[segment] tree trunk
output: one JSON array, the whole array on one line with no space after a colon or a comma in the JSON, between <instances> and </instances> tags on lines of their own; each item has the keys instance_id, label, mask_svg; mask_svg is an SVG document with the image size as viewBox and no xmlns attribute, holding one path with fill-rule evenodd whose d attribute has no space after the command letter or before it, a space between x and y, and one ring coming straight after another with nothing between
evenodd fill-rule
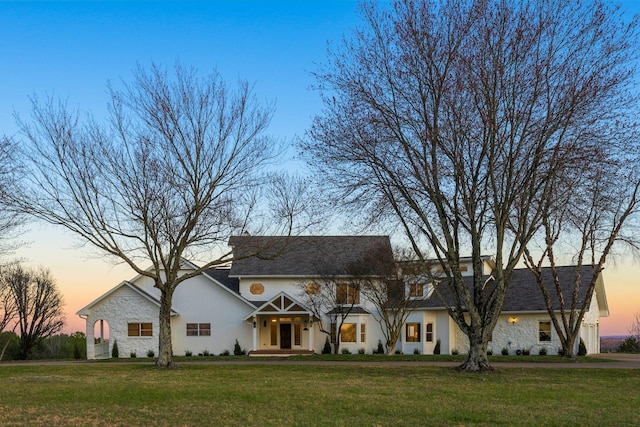
<instances>
[{"instance_id":1,"label":"tree trunk","mask_svg":"<svg viewBox=\"0 0 640 427\"><path fill-rule=\"evenodd\" d=\"M564 351L563 357L570 358L572 359L576 357L574 347L575 349L575 344L578 333L567 333L567 336L562 344L563 346L562 350Z\"/></svg>"},{"instance_id":2,"label":"tree trunk","mask_svg":"<svg viewBox=\"0 0 640 427\"><path fill-rule=\"evenodd\" d=\"M173 292L166 290L167 286L165 284L161 294L161 302L159 316L159 341L158 358L156 361L156 366L166 368L174 368L176 367L172 359L173 353L172 349L171 328L171 314L172 296Z\"/></svg>"},{"instance_id":3,"label":"tree trunk","mask_svg":"<svg viewBox=\"0 0 640 427\"><path fill-rule=\"evenodd\" d=\"M493 369L490 365L487 358L487 342L484 342L482 338L482 331L479 327L478 330L468 334L469 342L469 353L467 358L464 363L457 368L458 371L465 372L484 372L493 371Z\"/></svg>"}]
</instances>

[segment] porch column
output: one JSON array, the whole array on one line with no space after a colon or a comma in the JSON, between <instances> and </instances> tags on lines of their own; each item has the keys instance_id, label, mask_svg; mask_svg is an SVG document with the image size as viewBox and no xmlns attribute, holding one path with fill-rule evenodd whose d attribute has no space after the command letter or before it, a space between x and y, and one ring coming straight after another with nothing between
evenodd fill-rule
<instances>
[{"instance_id":1,"label":"porch column","mask_svg":"<svg viewBox=\"0 0 640 427\"><path fill-rule=\"evenodd\" d=\"M253 330L252 339L253 343L252 344L252 350L259 350L258 345L258 331L257 316L254 315L252 321Z\"/></svg>"},{"instance_id":2,"label":"porch column","mask_svg":"<svg viewBox=\"0 0 640 427\"><path fill-rule=\"evenodd\" d=\"M314 332L315 326L312 322L313 319L311 315L309 321L310 325L309 329L308 350L313 351L314 349Z\"/></svg>"}]
</instances>

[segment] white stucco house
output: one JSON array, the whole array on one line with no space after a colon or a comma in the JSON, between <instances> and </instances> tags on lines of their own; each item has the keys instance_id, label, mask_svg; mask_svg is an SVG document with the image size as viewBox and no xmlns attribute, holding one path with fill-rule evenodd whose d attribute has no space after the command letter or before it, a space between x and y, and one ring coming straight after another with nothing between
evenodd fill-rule
<instances>
[{"instance_id":1,"label":"white stucco house","mask_svg":"<svg viewBox=\"0 0 640 427\"><path fill-rule=\"evenodd\" d=\"M233 351L235 340L252 355L320 353L328 336L319 327L328 319L320 319L303 303L305 290L314 289L321 275L331 274L337 277L346 274L345 266L373 250L393 257L388 236L301 236L295 237L253 236L233 236L229 243L238 259L229 267L210 270L181 284L174 293L171 324L174 355L207 353L219 354L226 350ZM145 356L150 350L157 354L159 325L159 292L148 277L138 276L119 284L77 312L86 321L87 359L110 357L113 344L117 339L120 357ZM525 349L536 355L543 346L551 354L556 353L560 345L532 273L524 269L515 272L506 297L503 311L488 347L497 354L505 347L512 354ZM412 297L416 299L415 309L408 317L397 345L397 352L432 354L439 339L442 353L465 352L468 347L465 336L449 317L431 282L412 288ZM349 299L352 307L342 326L340 347L355 353L359 351L373 352L383 338L381 326L374 316L375 306L355 290L345 287L338 298ZM589 353L599 353L599 317L608 315L604 284L600 276L590 308L582 324L581 335ZM484 274L489 281L494 262L492 257L484 257ZM257 246L266 249L260 256L248 256ZM574 267L561 267L561 274L573 275ZM185 271L196 269L195 265L185 261L183 267Z\"/></svg>"}]
</instances>

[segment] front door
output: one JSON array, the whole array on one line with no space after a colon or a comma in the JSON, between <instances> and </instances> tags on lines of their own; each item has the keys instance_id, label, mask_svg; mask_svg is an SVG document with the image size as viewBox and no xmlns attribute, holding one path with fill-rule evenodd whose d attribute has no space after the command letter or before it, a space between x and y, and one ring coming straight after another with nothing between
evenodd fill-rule
<instances>
[{"instance_id":1,"label":"front door","mask_svg":"<svg viewBox=\"0 0 640 427\"><path fill-rule=\"evenodd\" d=\"M280 348L283 349L291 349L291 324L289 323L281 323L280 326Z\"/></svg>"}]
</instances>

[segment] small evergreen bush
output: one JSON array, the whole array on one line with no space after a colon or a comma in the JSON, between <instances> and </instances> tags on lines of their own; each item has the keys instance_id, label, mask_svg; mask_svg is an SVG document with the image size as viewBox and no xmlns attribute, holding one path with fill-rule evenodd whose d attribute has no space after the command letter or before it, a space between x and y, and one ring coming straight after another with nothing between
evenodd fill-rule
<instances>
[{"instance_id":1,"label":"small evergreen bush","mask_svg":"<svg viewBox=\"0 0 640 427\"><path fill-rule=\"evenodd\" d=\"M541 356L545 356L547 355L547 351L546 347L541 347L539 351L539 355Z\"/></svg>"},{"instance_id":2,"label":"small evergreen bush","mask_svg":"<svg viewBox=\"0 0 640 427\"><path fill-rule=\"evenodd\" d=\"M460 352L456 349L452 349L451 352L452 355L458 355L459 353Z\"/></svg>"},{"instance_id":3,"label":"small evergreen bush","mask_svg":"<svg viewBox=\"0 0 640 427\"><path fill-rule=\"evenodd\" d=\"M155 352L152 350L148 350L147 353L147 357L152 358L155 356Z\"/></svg>"},{"instance_id":4,"label":"small evergreen bush","mask_svg":"<svg viewBox=\"0 0 640 427\"><path fill-rule=\"evenodd\" d=\"M352 354L350 350L347 348L343 348L341 351L342 354Z\"/></svg>"},{"instance_id":5,"label":"small evergreen bush","mask_svg":"<svg viewBox=\"0 0 640 427\"><path fill-rule=\"evenodd\" d=\"M377 350L377 354L385 354L385 350L383 345L381 341L381 340L378 341Z\"/></svg>"},{"instance_id":6,"label":"small evergreen bush","mask_svg":"<svg viewBox=\"0 0 640 427\"><path fill-rule=\"evenodd\" d=\"M366 352L367 351L363 348L361 348L358 350L358 354L365 354Z\"/></svg>"},{"instance_id":7,"label":"small evergreen bush","mask_svg":"<svg viewBox=\"0 0 640 427\"><path fill-rule=\"evenodd\" d=\"M417 348L415 348L413 352L414 355L418 355L421 354L419 349Z\"/></svg>"},{"instance_id":8,"label":"small evergreen bush","mask_svg":"<svg viewBox=\"0 0 640 427\"><path fill-rule=\"evenodd\" d=\"M243 350L239 344L238 340L236 338L234 346L234 350L233 352L235 356L241 356L246 354L246 350Z\"/></svg>"},{"instance_id":9,"label":"small evergreen bush","mask_svg":"<svg viewBox=\"0 0 640 427\"><path fill-rule=\"evenodd\" d=\"M209 351L205 349L201 354L203 356L209 356L210 354L210 352Z\"/></svg>"},{"instance_id":10,"label":"small evergreen bush","mask_svg":"<svg viewBox=\"0 0 640 427\"><path fill-rule=\"evenodd\" d=\"M137 355L135 351L131 351L133 352L130 352L130 357L133 358L137 358Z\"/></svg>"},{"instance_id":11,"label":"small evergreen bush","mask_svg":"<svg viewBox=\"0 0 640 427\"><path fill-rule=\"evenodd\" d=\"M509 354L509 350L505 347L504 346L501 352L502 355L504 356L508 356Z\"/></svg>"},{"instance_id":12,"label":"small evergreen bush","mask_svg":"<svg viewBox=\"0 0 640 427\"><path fill-rule=\"evenodd\" d=\"M192 355L192 351L190 350L186 350L185 352L185 356L187 357L191 357Z\"/></svg>"},{"instance_id":13,"label":"small evergreen bush","mask_svg":"<svg viewBox=\"0 0 640 427\"><path fill-rule=\"evenodd\" d=\"M329 341L329 337L327 337L322 351L322 354L331 354L332 350L331 351L331 346Z\"/></svg>"},{"instance_id":14,"label":"small evergreen bush","mask_svg":"<svg viewBox=\"0 0 640 427\"><path fill-rule=\"evenodd\" d=\"M437 339L435 347L433 352L434 356L436 354L441 354L441 340L439 339Z\"/></svg>"},{"instance_id":15,"label":"small evergreen bush","mask_svg":"<svg viewBox=\"0 0 640 427\"><path fill-rule=\"evenodd\" d=\"M493 351L491 350L487 350L487 356L491 356L493 355Z\"/></svg>"},{"instance_id":16,"label":"small evergreen bush","mask_svg":"<svg viewBox=\"0 0 640 427\"><path fill-rule=\"evenodd\" d=\"M221 353L219 354L222 356L230 356L230 354L229 350L226 350L226 349Z\"/></svg>"},{"instance_id":17,"label":"small evergreen bush","mask_svg":"<svg viewBox=\"0 0 640 427\"><path fill-rule=\"evenodd\" d=\"M578 352L578 356L585 356L587 355L587 351L586 346L582 338L580 338Z\"/></svg>"},{"instance_id":18,"label":"small evergreen bush","mask_svg":"<svg viewBox=\"0 0 640 427\"><path fill-rule=\"evenodd\" d=\"M119 358L119 350L117 340L114 340L114 345L113 345L111 354L112 358Z\"/></svg>"},{"instance_id":19,"label":"small evergreen bush","mask_svg":"<svg viewBox=\"0 0 640 427\"><path fill-rule=\"evenodd\" d=\"M530 349L523 349L522 351L522 355L526 356L530 355Z\"/></svg>"}]
</instances>

